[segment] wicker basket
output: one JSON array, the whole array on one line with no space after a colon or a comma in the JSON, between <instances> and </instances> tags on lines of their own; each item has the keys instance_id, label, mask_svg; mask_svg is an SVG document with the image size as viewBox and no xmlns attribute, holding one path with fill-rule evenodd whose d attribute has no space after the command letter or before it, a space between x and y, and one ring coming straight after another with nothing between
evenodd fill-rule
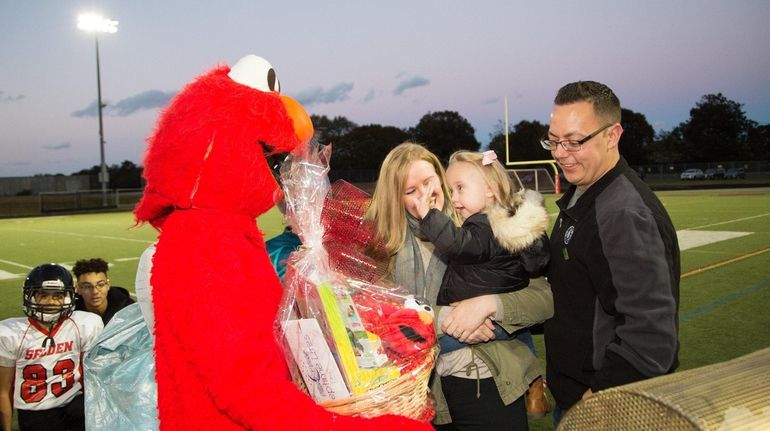
<instances>
[{"instance_id":1,"label":"wicker basket","mask_svg":"<svg viewBox=\"0 0 770 431\"><path fill-rule=\"evenodd\" d=\"M602 391L579 403L565 415L558 427L558 431L579 430L681 430L685 431L706 430L770 430L770 348L766 348L729 361L658 377Z\"/></svg>"},{"instance_id":2,"label":"wicker basket","mask_svg":"<svg viewBox=\"0 0 770 431\"><path fill-rule=\"evenodd\" d=\"M428 389L428 383L438 352L438 347L434 346L423 358L421 363L396 379L370 391L350 398L319 403L323 407L328 410L339 414L353 416L374 417L389 414L394 414L425 422L431 420L434 414L433 401Z\"/></svg>"}]
</instances>

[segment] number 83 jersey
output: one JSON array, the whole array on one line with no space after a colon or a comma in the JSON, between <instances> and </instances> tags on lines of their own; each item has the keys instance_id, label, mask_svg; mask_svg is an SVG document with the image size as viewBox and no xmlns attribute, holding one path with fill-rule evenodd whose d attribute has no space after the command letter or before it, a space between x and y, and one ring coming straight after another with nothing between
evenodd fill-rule
<instances>
[{"instance_id":1,"label":"number 83 jersey","mask_svg":"<svg viewBox=\"0 0 770 431\"><path fill-rule=\"evenodd\" d=\"M50 333L49 327L29 318L12 318L0 322L0 366L15 368L14 395L14 408L26 410L46 410L64 406L83 391L81 358L92 346L103 327L102 319L96 314L80 311L74 311L71 316L57 324ZM49 335L53 338L54 342L49 339L43 348L44 342Z\"/></svg>"}]
</instances>

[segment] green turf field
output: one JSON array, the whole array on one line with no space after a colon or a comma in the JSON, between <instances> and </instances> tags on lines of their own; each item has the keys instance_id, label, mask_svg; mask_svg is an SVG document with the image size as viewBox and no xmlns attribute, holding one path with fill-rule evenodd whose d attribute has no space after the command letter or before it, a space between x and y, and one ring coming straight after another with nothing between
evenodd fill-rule
<instances>
[{"instance_id":1,"label":"green turf field","mask_svg":"<svg viewBox=\"0 0 770 431\"><path fill-rule=\"evenodd\" d=\"M134 279L139 257L145 248L156 240L157 232L149 225L135 227L131 212L115 212L111 213L8 219L0 219L0 320L13 316L21 316L22 286L25 275L36 265L48 262L58 263L70 267L77 260L83 258L101 257L110 263L109 277L113 285L125 287L133 292ZM259 224L266 238L279 234L283 228L280 213L274 209L260 218Z\"/></svg>"},{"instance_id":2,"label":"green turf field","mask_svg":"<svg viewBox=\"0 0 770 431\"><path fill-rule=\"evenodd\" d=\"M680 360L682 370L731 359L770 345L770 230L770 192L766 189L744 189L738 190L665 192L659 193L683 239L680 320L681 351ZM110 278L114 284L133 290L134 274L140 253L156 238L156 233L150 226L134 227L131 213L114 213L11 219L0 220L0 319L21 315L21 287L24 275L36 265L47 261L70 265L80 258L101 257L112 263ZM282 226L279 213L273 210L258 221L267 238L281 232ZM531 428L537 430L552 429L550 417L531 422ZM555 197L547 197L547 203L554 219L556 215ZM536 335L535 340L542 360L544 348L541 335Z\"/></svg>"}]
</instances>

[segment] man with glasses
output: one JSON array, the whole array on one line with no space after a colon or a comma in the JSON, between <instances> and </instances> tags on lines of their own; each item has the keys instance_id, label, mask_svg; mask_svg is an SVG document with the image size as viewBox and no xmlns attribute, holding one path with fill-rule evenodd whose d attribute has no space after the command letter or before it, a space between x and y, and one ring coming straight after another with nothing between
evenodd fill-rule
<instances>
[{"instance_id":1,"label":"man with glasses","mask_svg":"<svg viewBox=\"0 0 770 431\"><path fill-rule=\"evenodd\" d=\"M548 275L554 297L554 317L545 323L547 366L547 381L557 405L554 414L555 423L574 404L600 390L672 372L678 364L678 315L680 268L679 249L675 229L662 203L620 155L619 148L622 131L620 102L611 89L597 82L581 81L568 84L558 91L550 119L549 132L540 142L561 168L571 187L557 202L560 211L551 235L551 259Z\"/></svg>"},{"instance_id":2,"label":"man with glasses","mask_svg":"<svg viewBox=\"0 0 770 431\"><path fill-rule=\"evenodd\" d=\"M72 270L77 280L76 291L78 295L76 302L76 310L88 311L100 315L105 326L116 312L135 302L130 296L129 292L124 288L116 286L111 286L110 281L107 275L109 263L99 258L77 260Z\"/></svg>"}]
</instances>

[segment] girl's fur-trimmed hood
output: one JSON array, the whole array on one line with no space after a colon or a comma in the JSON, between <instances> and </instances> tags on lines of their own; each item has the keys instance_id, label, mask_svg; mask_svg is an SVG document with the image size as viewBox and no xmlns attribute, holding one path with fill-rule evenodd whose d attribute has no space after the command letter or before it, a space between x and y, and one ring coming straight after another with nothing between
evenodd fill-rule
<instances>
[{"instance_id":1,"label":"girl's fur-trimmed hood","mask_svg":"<svg viewBox=\"0 0 770 431\"><path fill-rule=\"evenodd\" d=\"M543 203L543 196L535 191L526 189L519 192L522 200L514 215L509 215L509 211L497 205L484 211L487 216L495 238L502 247L511 252L518 252L527 248L545 233L549 222L549 216Z\"/></svg>"}]
</instances>

